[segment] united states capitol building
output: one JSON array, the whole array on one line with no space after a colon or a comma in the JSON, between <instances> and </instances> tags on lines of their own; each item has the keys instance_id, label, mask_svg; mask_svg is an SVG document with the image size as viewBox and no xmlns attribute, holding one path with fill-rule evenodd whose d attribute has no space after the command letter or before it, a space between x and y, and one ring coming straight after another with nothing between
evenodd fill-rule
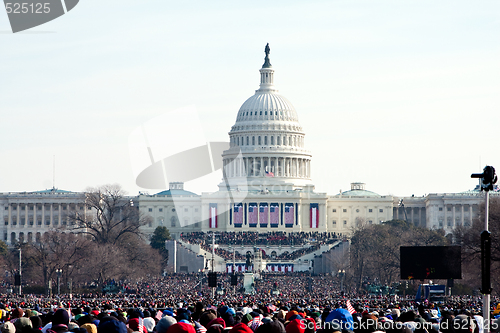
<instances>
[{"instance_id":1,"label":"united states capitol building","mask_svg":"<svg viewBox=\"0 0 500 333\"><path fill-rule=\"evenodd\" d=\"M307 149L305 134L299 122L298 114L290 101L280 94L274 85L275 71L270 63L268 47L265 62L260 70L260 88L242 104L236 115L236 120L229 133L229 145L222 155L223 179L217 192L196 194L185 190L183 182L170 182L169 189L155 194L142 194L132 198L137 204L141 212L151 217L151 222L142 228L145 233L150 234L159 226L166 226L174 238L179 239L181 233L194 232L240 232L251 231L265 233L274 231L289 232L328 232L347 237L359 223L375 224L394 219L406 220L414 225L431 229L442 229L448 234L457 226L469 226L478 214L480 205L483 201L483 194L477 190L467 191L460 193L432 193L422 197L396 197L374 193L362 182L352 182L350 190L335 194L317 193L311 178L312 156ZM85 193L65 191L54 189L32 192L0 193L1 239L9 245L17 242L36 241L47 231L62 228L70 230L68 223L68 212L74 209L86 214ZM401 198L405 207L399 207Z\"/></svg>"}]
</instances>

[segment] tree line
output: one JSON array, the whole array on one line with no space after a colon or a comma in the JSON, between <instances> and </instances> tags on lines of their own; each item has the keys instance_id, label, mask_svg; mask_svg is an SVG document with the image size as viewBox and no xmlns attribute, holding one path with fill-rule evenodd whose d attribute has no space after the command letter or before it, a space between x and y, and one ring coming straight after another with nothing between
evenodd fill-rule
<instances>
[{"instance_id":1,"label":"tree line","mask_svg":"<svg viewBox=\"0 0 500 333\"><path fill-rule=\"evenodd\" d=\"M141 231L141 226L148 224L150 217L142 215L139 210L126 196L124 191L117 185L107 185L96 188L90 188L85 191L85 203L88 213L84 214L76 210L70 211L68 217L69 226L65 229L52 230L43 234L39 241L14 244L14 248L8 249L3 242L0 246L0 259L5 269L13 277L19 270L19 250L22 250L22 273L23 285L38 286L38 292L41 288L48 294L50 281L57 281L58 270L63 287L62 290L68 291L68 284L71 283L74 289L92 286L101 286L108 281L130 280L148 276L159 276L165 267L167 255L164 249L164 240L170 238L167 228L158 228L153 236L153 241L150 246L147 238Z\"/></svg>"},{"instance_id":2,"label":"tree line","mask_svg":"<svg viewBox=\"0 0 500 333\"><path fill-rule=\"evenodd\" d=\"M363 291L369 283L388 286L402 282L400 278L400 246L433 246L456 245L461 246L462 259L462 279L454 281L454 289L457 294L465 294L478 293L481 286L480 250L480 235L484 228L484 203L480 208L478 217L473 220L472 226L458 226L450 233L446 234L442 228L433 230L416 226L401 220L388 221L377 225L371 225L358 221L356 228L352 232L349 261L346 273L346 281L352 289ZM500 197L490 197L489 212L489 230L491 234L492 253L491 272L492 277L498 276L500 272ZM493 294L500 294L500 280L492 278Z\"/></svg>"}]
</instances>

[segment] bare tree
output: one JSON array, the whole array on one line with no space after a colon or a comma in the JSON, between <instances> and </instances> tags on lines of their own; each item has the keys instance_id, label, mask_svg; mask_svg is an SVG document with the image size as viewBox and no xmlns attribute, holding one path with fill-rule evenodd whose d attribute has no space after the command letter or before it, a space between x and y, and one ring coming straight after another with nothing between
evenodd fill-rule
<instances>
[{"instance_id":1,"label":"bare tree","mask_svg":"<svg viewBox=\"0 0 500 333\"><path fill-rule=\"evenodd\" d=\"M416 227L403 221L390 221L377 225L366 225L359 227L355 230L351 239L351 265L353 277L358 288L362 285L365 278L376 279L378 283L388 285L399 280L400 266L400 253L399 248L403 245L412 245L416 246L429 245L446 245L447 241L442 231L430 230L423 228Z\"/></svg>"},{"instance_id":2,"label":"bare tree","mask_svg":"<svg viewBox=\"0 0 500 333\"><path fill-rule=\"evenodd\" d=\"M85 262L87 257L89 245L89 241L74 234L68 233L68 234L56 231L51 231L43 234L41 242L23 244L23 253L24 259L29 267L29 271L38 272L42 278L44 287L48 288L48 281L53 278L56 269L61 269L66 272L71 267L77 267L82 266Z\"/></svg>"},{"instance_id":3,"label":"bare tree","mask_svg":"<svg viewBox=\"0 0 500 333\"><path fill-rule=\"evenodd\" d=\"M100 244L117 244L126 236L131 234L136 235L140 235L140 227L149 222L150 217L141 216L137 206L133 206L131 200L125 196L125 193L119 185L105 185L100 187L87 189L85 196L85 204L87 208L87 214L82 214L75 210L69 213L69 220L74 232L84 234L90 236L92 240Z\"/></svg>"},{"instance_id":4,"label":"bare tree","mask_svg":"<svg viewBox=\"0 0 500 333\"><path fill-rule=\"evenodd\" d=\"M454 244L462 246L462 266L463 278L462 283L466 284L475 289L480 287L481 283L481 271L480 267L481 247L481 233L484 229L485 208L484 204L480 206L479 215L473 222L471 227L462 226L455 228L453 234ZM491 233L491 272L492 276L500 274L500 243L498 240L500 236L500 197L496 196L491 196L489 206L489 230ZM498 293L500 286L498 279L492 279L492 284L494 292Z\"/></svg>"}]
</instances>

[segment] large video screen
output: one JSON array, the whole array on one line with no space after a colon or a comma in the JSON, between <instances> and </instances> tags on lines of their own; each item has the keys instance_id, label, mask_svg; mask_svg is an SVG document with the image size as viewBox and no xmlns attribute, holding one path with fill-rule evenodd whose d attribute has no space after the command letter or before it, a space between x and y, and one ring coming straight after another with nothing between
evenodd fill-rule
<instances>
[{"instance_id":1,"label":"large video screen","mask_svg":"<svg viewBox=\"0 0 500 333\"><path fill-rule=\"evenodd\" d=\"M415 279L419 280L428 279L461 279L461 246L400 246L400 261L401 279Z\"/></svg>"}]
</instances>

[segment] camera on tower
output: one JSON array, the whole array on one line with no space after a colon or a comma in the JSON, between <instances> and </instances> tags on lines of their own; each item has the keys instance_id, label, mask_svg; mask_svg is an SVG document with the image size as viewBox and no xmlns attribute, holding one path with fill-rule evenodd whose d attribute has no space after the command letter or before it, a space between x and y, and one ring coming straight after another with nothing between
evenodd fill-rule
<instances>
[{"instance_id":1,"label":"camera on tower","mask_svg":"<svg viewBox=\"0 0 500 333\"><path fill-rule=\"evenodd\" d=\"M473 174L472 173L471 178L481 178L481 190L488 191L493 190L493 186L497 181L497 175L496 175L494 167L490 166L485 166L485 167L482 174Z\"/></svg>"}]
</instances>

